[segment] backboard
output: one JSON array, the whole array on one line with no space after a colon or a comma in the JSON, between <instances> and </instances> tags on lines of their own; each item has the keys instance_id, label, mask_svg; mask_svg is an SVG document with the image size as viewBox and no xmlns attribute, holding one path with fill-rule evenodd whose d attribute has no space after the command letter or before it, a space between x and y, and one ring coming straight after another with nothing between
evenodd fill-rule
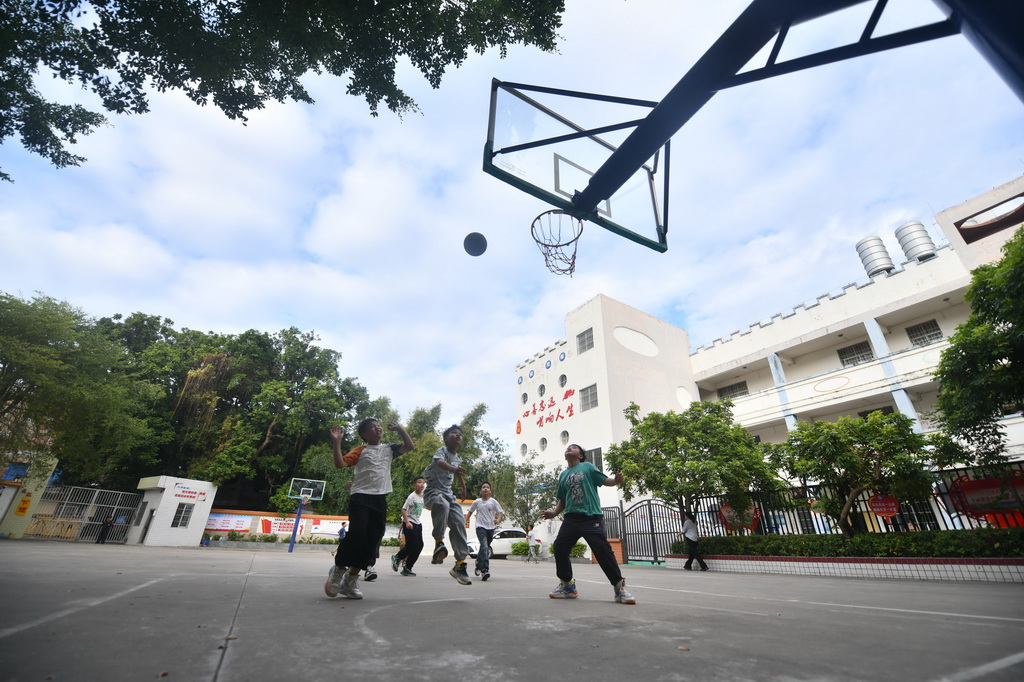
<instances>
[{"instance_id":1,"label":"backboard","mask_svg":"<svg viewBox=\"0 0 1024 682\"><path fill-rule=\"evenodd\" d=\"M323 499L324 492L326 485L326 481L322 480L299 478L292 478L288 494L288 498L301 499L305 496L308 501L318 501Z\"/></svg>"},{"instance_id":2,"label":"backboard","mask_svg":"<svg viewBox=\"0 0 1024 682\"><path fill-rule=\"evenodd\" d=\"M592 208L580 206L573 201L587 186L595 171L605 163L621 142L657 103L501 81L494 79L492 83L488 133L483 166L485 171L509 184L577 217L597 224L621 236L658 251L666 251L669 165L670 148L668 142L636 169L620 188Z\"/></svg>"}]
</instances>

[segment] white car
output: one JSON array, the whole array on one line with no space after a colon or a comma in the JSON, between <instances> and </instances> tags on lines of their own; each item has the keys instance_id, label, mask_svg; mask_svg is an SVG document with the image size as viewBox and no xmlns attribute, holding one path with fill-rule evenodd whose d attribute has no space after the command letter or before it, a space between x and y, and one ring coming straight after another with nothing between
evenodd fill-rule
<instances>
[{"instance_id":1,"label":"white car","mask_svg":"<svg viewBox=\"0 0 1024 682\"><path fill-rule=\"evenodd\" d=\"M525 542L527 539L527 533L520 529L500 529L495 532L491 545L491 550L490 555L492 558L499 557L504 557L512 554L512 545L517 542Z\"/></svg>"}]
</instances>

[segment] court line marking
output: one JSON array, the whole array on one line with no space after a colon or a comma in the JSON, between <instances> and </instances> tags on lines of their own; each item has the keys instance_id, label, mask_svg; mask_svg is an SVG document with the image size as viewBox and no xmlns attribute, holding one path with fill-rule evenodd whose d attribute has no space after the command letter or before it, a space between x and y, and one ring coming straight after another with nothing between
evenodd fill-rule
<instances>
[{"instance_id":1,"label":"court line marking","mask_svg":"<svg viewBox=\"0 0 1024 682\"><path fill-rule=\"evenodd\" d=\"M661 591L675 592L705 596L755 600L786 604L799 604L854 609L873 610L889 612L920 615L939 616L1020 623L1024 623L1024 618L992 616L965 613L945 612L859 605L833 602L822 602L797 599L784 599L751 595L740 595L648 586L629 583L634 588ZM601 584L599 581L579 581Z\"/></svg>"},{"instance_id":2,"label":"court line marking","mask_svg":"<svg viewBox=\"0 0 1024 682\"><path fill-rule=\"evenodd\" d=\"M1024 652L1020 652L976 667L963 670L951 676L941 678L939 682L966 682L986 676L1017 664L1024 661Z\"/></svg>"},{"instance_id":3,"label":"court line marking","mask_svg":"<svg viewBox=\"0 0 1024 682\"><path fill-rule=\"evenodd\" d=\"M92 599L78 606L65 609L19 625L0 630L0 639L13 635L32 628L76 613L124 596L162 581L165 578L159 578L105 597Z\"/></svg>"}]
</instances>

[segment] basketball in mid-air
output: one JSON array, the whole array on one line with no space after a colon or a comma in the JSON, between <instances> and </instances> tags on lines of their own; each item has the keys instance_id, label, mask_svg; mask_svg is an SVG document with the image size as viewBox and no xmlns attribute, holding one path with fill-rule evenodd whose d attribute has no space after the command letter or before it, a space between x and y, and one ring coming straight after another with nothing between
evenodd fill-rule
<instances>
[{"instance_id":1,"label":"basketball in mid-air","mask_svg":"<svg viewBox=\"0 0 1024 682\"><path fill-rule=\"evenodd\" d=\"M464 240L464 248L467 253L472 256L480 256L487 250L487 242L485 236L477 232L472 232L467 235Z\"/></svg>"}]
</instances>

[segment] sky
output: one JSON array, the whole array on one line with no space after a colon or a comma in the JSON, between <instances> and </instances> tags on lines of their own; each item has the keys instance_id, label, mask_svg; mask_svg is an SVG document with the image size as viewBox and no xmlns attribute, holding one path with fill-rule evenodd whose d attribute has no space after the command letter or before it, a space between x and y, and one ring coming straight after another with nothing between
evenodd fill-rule
<instances>
[{"instance_id":1,"label":"sky","mask_svg":"<svg viewBox=\"0 0 1024 682\"><path fill-rule=\"evenodd\" d=\"M591 225L581 238L572 278L549 273L529 233L533 217L551 207L481 171L491 78L647 100L660 100L748 4L741 0L568 0L556 54L522 47L472 56L434 91L413 68L402 67L397 81L419 104L419 113L371 116L364 100L345 94L346 81L323 76L306 79L316 104L272 104L241 126L210 106L199 108L177 93L152 94L150 114L110 117L109 125L80 140L73 151L89 159L79 168L56 169L8 139L0 149L0 165L16 182L0 184L0 290L29 299L38 293L72 303L92 318L137 312L171 318L177 327L224 333L294 328L317 333L321 345L341 352L340 374L357 379L374 396L388 396L403 418L416 408L442 404L442 423L456 422L478 402L490 407L482 427L511 445L516 415L515 366L565 336L564 315L601 293L688 330L693 349L866 276L853 245L864 236L882 236L896 262L902 259L892 231L907 220L921 220L938 244L944 243L932 215L1024 174L1024 105L961 35L758 82L718 93L673 139L669 250L659 254ZM855 41L872 4L853 13L794 28L782 58ZM878 30L884 33L942 19L931 0L890 0ZM46 78L39 87L54 96L96 106L89 94ZM485 234L489 249L480 257L467 256L461 244L469 231Z\"/></svg>"}]
</instances>

